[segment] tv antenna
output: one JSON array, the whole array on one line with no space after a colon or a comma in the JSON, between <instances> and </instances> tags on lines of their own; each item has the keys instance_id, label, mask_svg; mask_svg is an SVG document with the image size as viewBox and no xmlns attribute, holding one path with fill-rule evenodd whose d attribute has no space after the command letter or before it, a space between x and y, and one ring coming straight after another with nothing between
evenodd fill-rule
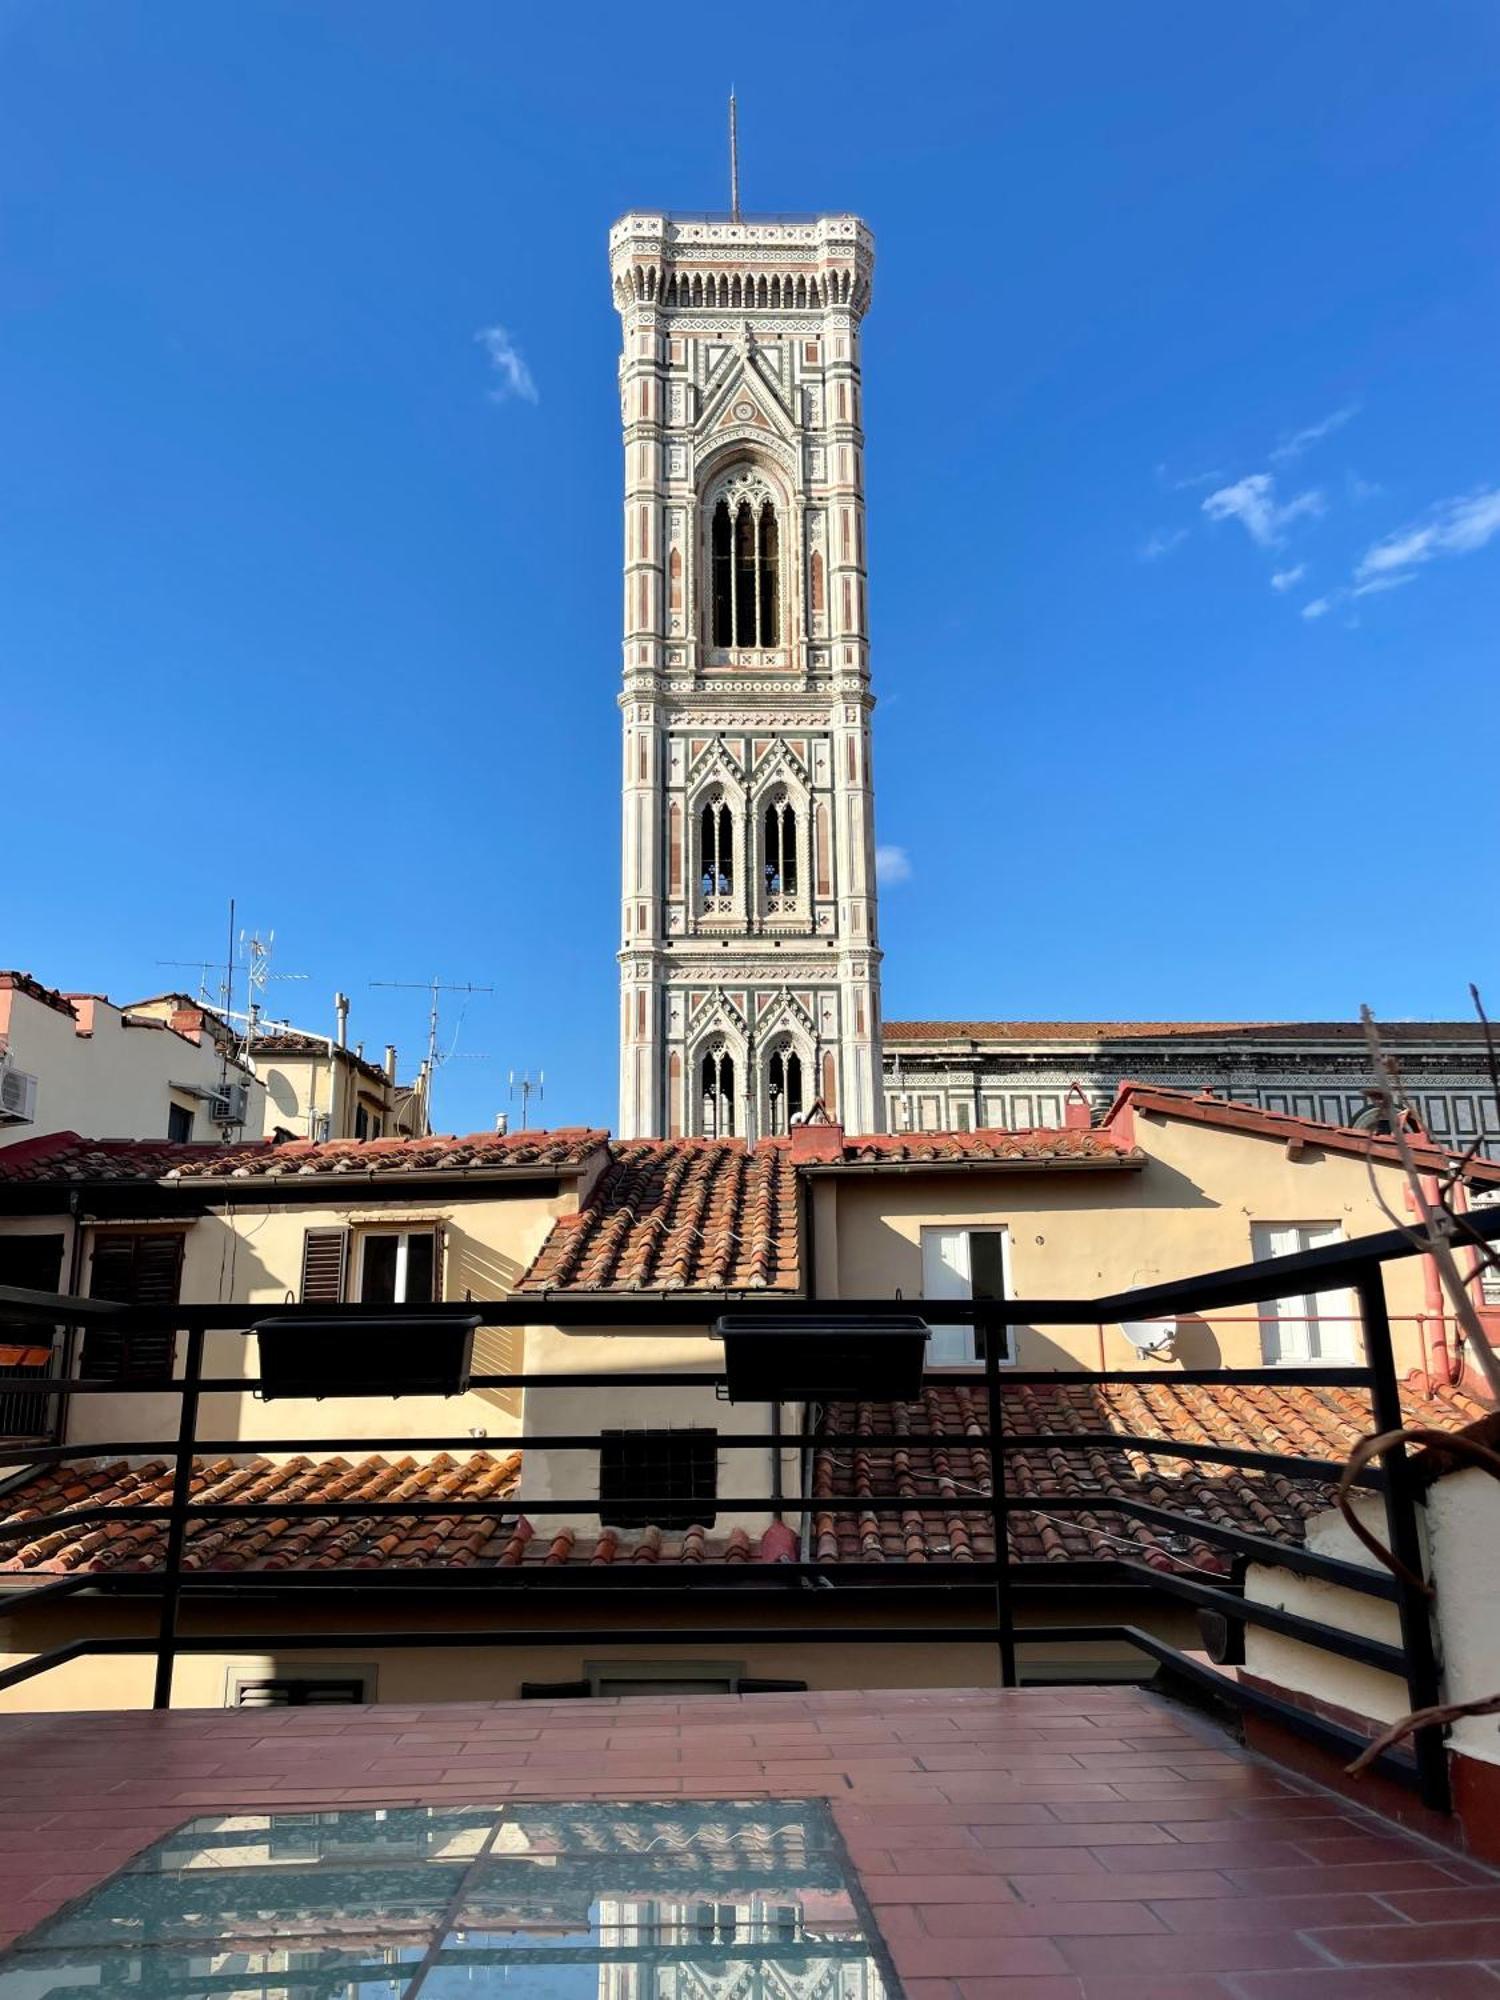
<instances>
[{"instance_id":1,"label":"tv antenna","mask_svg":"<svg viewBox=\"0 0 1500 2000\"><path fill-rule=\"evenodd\" d=\"M533 1093L540 1104L544 1098L544 1071L539 1070L534 1080L528 1070L523 1072L518 1080L515 1070L509 1072L509 1094L513 1102L519 1093L522 1109L521 1113L522 1121L521 1130L529 1130L529 1104Z\"/></svg>"},{"instance_id":2,"label":"tv antenna","mask_svg":"<svg viewBox=\"0 0 1500 2000\"><path fill-rule=\"evenodd\" d=\"M445 982L435 976L428 981L372 980L370 986L390 989L426 991L429 995L428 1040L422 1092L423 1121L431 1131L433 1090L438 1067L451 1059L455 1052L452 1048L440 1055L438 1045L441 995L451 993L469 996L494 993L494 986L463 982ZM460 1012L460 1026L464 1014Z\"/></svg>"}]
</instances>

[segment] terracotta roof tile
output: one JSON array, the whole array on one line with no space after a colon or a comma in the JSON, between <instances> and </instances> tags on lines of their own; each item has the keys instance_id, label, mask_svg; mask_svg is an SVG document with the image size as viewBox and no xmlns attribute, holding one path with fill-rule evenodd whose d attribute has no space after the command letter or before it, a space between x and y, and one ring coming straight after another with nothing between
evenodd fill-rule
<instances>
[{"instance_id":1,"label":"terracotta roof tile","mask_svg":"<svg viewBox=\"0 0 1500 2000\"><path fill-rule=\"evenodd\" d=\"M423 1516L421 1500L488 1500L513 1495L519 1478L520 1454L475 1453L462 1462L443 1454L428 1461L297 1457L276 1465L263 1458L197 1460L193 1488L194 1501L281 1503L353 1500L413 1502L409 1515L196 1520L188 1530L184 1567L200 1571L476 1567L499 1563L514 1531L514 1518L499 1513ZM136 1463L78 1461L41 1474L0 1498L0 1526L36 1523L32 1539L0 1541L0 1573L142 1572L160 1568L165 1546L166 1522L121 1519L48 1526L49 1518L70 1508L163 1505L170 1500L173 1468L164 1460Z\"/></svg>"},{"instance_id":2,"label":"terracotta roof tile","mask_svg":"<svg viewBox=\"0 0 1500 2000\"><path fill-rule=\"evenodd\" d=\"M1194 1092L1126 1081L1106 1117L1106 1129L1122 1110L1159 1114L1280 1141L1399 1164L1400 1155L1392 1138L1360 1127L1347 1127L1296 1115L1272 1112L1206 1091ZM1413 1132L1407 1140L1418 1165L1441 1172L1469 1142L1461 1141L1450 1147ZM1477 1157L1466 1171L1466 1179L1500 1180L1500 1164Z\"/></svg>"},{"instance_id":3,"label":"terracotta roof tile","mask_svg":"<svg viewBox=\"0 0 1500 2000\"><path fill-rule=\"evenodd\" d=\"M358 1176L481 1171L498 1168L583 1166L608 1140L607 1132L577 1126L555 1130L368 1140L202 1143L83 1138L72 1132L50 1134L0 1149L0 1182L82 1183L268 1179L330 1175Z\"/></svg>"},{"instance_id":4,"label":"terracotta roof tile","mask_svg":"<svg viewBox=\"0 0 1500 2000\"><path fill-rule=\"evenodd\" d=\"M1018 1504L1007 1518L1011 1559L1029 1564L1135 1559L1155 1568L1229 1572L1230 1553L1186 1532L1177 1534L1102 1507L1086 1513L1052 1512L1047 1498L1093 1491L1133 1498L1274 1538L1301 1541L1304 1521L1331 1505L1331 1489L1322 1483L1173 1457L1169 1441L1221 1443L1337 1460L1371 1430L1368 1400L1351 1390L1299 1386L1072 1383L1063 1378L1055 1385L1009 1384L1004 1391L1005 1433L1110 1433L1167 1439L1149 1453L1127 1445L1083 1449L1025 1448L1007 1454L1007 1491ZM829 1440L814 1453L813 1500L881 1492L951 1501L944 1513L814 1513L812 1553L816 1561L881 1563L993 1561L992 1519L964 1503L992 1494L990 1453L971 1441L987 1434L985 1394L979 1387L930 1387L916 1403L831 1406L822 1424ZM1410 1421L1453 1432L1476 1420L1487 1408L1465 1392L1447 1388L1406 1398ZM863 1448L854 1434L911 1439L911 1446L889 1451Z\"/></svg>"},{"instance_id":5,"label":"terracotta roof tile","mask_svg":"<svg viewBox=\"0 0 1500 2000\"><path fill-rule=\"evenodd\" d=\"M907 1163L939 1161L1091 1165L1095 1163L1145 1165L1146 1156L1116 1134L1105 1129L1060 1128L1011 1131L997 1128L964 1131L845 1136L842 1154L844 1163Z\"/></svg>"},{"instance_id":6,"label":"terracotta roof tile","mask_svg":"<svg viewBox=\"0 0 1500 2000\"><path fill-rule=\"evenodd\" d=\"M559 1220L518 1288L525 1291L693 1290L709 1292L775 1289L795 1291L800 1283L796 1170L786 1146L771 1141L752 1148L740 1140L623 1141L610 1146L610 1162L579 1214Z\"/></svg>"},{"instance_id":7,"label":"terracotta roof tile","mask_svg":"<svg viewBox=\"0 0 1500 2000\"><path fill-rule=\"evenodd\" d=\"M1261 1040L1362 1041L1364 1032L1359 1021L1070 1021L960 1020L952 1021L886 1021L881 1028L885 1044L952 1041L956 1040L1013 1042L1151 1040L1175 1038ZM1482 1033L1476 1021L1405 1021L1381 1022L1381 1035L1396 1042L1443 1041L1482 1043Z\"/></svg>"},{"instance_id":8,"label":"terracotta roof tile","mask_svg":"<svg viewBox=\"0 0 1500 2000\"><path fill-rule=\"evenodd\" d=\"M607 1131L571 1126L553 1131L528 1131L367 1140L289 1141L247 1154L243 1159L217 1165L207 1157L181 1164L172 1178L227 1176L238 1179L318 1175L432 1173L523 1166L581 1166L608 1141Z\"/></svg>"}]
</instances>

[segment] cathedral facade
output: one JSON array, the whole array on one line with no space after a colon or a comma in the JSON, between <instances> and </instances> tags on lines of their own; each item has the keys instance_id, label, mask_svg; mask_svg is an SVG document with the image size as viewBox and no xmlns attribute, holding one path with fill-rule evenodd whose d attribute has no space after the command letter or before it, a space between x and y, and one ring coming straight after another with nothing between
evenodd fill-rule
<instances>
[{"instance_id":1,"label":"cathedral facade","mask_svg":"<svg viewBox=\"0 0 1500 2000\"><path fill-rule=\"evenodd\" d=\"M817 1106L853 1130L882 1130L883 1106L867 622L860 327L872 293L873 241L854 216L765 221L629 212L610 231L611 280L623 334L619 384L625 450L620 1136L775 1136Z\"/></svg>"}]
</instances>

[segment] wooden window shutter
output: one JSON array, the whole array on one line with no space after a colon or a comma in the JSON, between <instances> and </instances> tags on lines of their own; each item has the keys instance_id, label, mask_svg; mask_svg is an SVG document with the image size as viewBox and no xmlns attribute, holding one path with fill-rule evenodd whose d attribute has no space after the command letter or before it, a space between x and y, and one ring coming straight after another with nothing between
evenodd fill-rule
<instances>
[{"instance_id":1,"label":"wooden window shutter","mask_svg":"<svg viewBox=\"0 0 1500 2000\"><path fill-rule=\"evenodd\" d=\"M96 1298L127 1305L168 1306L178 1302L185 1238L182 1232L129 1234L110 1231L97 1236L93 1247L90 1294ZM175 1350L175 1329L170 1326L135 1329L127 1333L99 1325L86 1329L80 1367L84 1379L136 1383L170 1380Z\"/></svg>"},{"instance_id":2,"label":"wooden window shutter","mask_svg":"<svg viewBox=\"0 0 1500 2000\"><path fill-rule=\"evenodd\" d=\"M346 1228L321 1230L311 1229L305 1231L299 1300L304 1303L341 1303L344 1297L350 1233Z\"/></svg>"}]
</instances>

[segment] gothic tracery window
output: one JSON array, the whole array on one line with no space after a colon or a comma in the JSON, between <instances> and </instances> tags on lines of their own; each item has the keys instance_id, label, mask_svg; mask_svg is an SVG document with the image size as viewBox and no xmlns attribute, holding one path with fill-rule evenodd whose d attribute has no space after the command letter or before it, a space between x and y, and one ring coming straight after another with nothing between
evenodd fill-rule
<instances>
[{"instance_id":1,"label":"gothic tracery window","mask_svg":"<svg viewBox=\"0 0 1500 2000\"><path fill-rule=\"evenodd\" d=\"M700 887L701 907L705 913L729 913L733 906L734 882L733 825L730 809L721 792L714 792L704 804L700 816Z\"/></svg>"},{"instance_id":2,"label":"gothic tracery window","mask_svg":"<svg viewBox=\"0 0 1500 2000\"><path fill-rule=\"evenodd\" d=\"M708 1137L728 1137L734 1134L735 1068L733 1058L724 1041L715 1041L705 1049L700 1064L701 1133Z\"/></svg>"},{"instance_id":3,"label":"gothic tracery window","mask_svg":"<svg viewBox=\"0 0 1500 2000\"><path fill-rule=\"evenodd\" d=\"M780 534L775 502L758 479L742 473L717 500L711 515L712 644L716 647L768 648L780 644Z\"/></svg>"},{"instance_id":4,"label":"gothic tracery window","mask_svg":"<svg viewBox=\"0 0 1500 2000\"><path fill-rule=\"evenodd\" d=\"M772 1051L768 1064L767 1081L768 1107L768 1129L771 1136L783 1136L803 1113L803 1084L801 1059L791 1047L779 1046Z\"/></svg>"},{"instance_id":5,"label":"gothic tracery window","mask_svg":"<svg viewBox=\"0 0 1500 2000\"><path fill-rule=\"evenodd\" d=\"M763 827L763 872L767 912L773 914L792 905L797 898L799 890L799 871L796 810L784 790L776 793L765 808Z\"/></svg>"}]
</instances>

